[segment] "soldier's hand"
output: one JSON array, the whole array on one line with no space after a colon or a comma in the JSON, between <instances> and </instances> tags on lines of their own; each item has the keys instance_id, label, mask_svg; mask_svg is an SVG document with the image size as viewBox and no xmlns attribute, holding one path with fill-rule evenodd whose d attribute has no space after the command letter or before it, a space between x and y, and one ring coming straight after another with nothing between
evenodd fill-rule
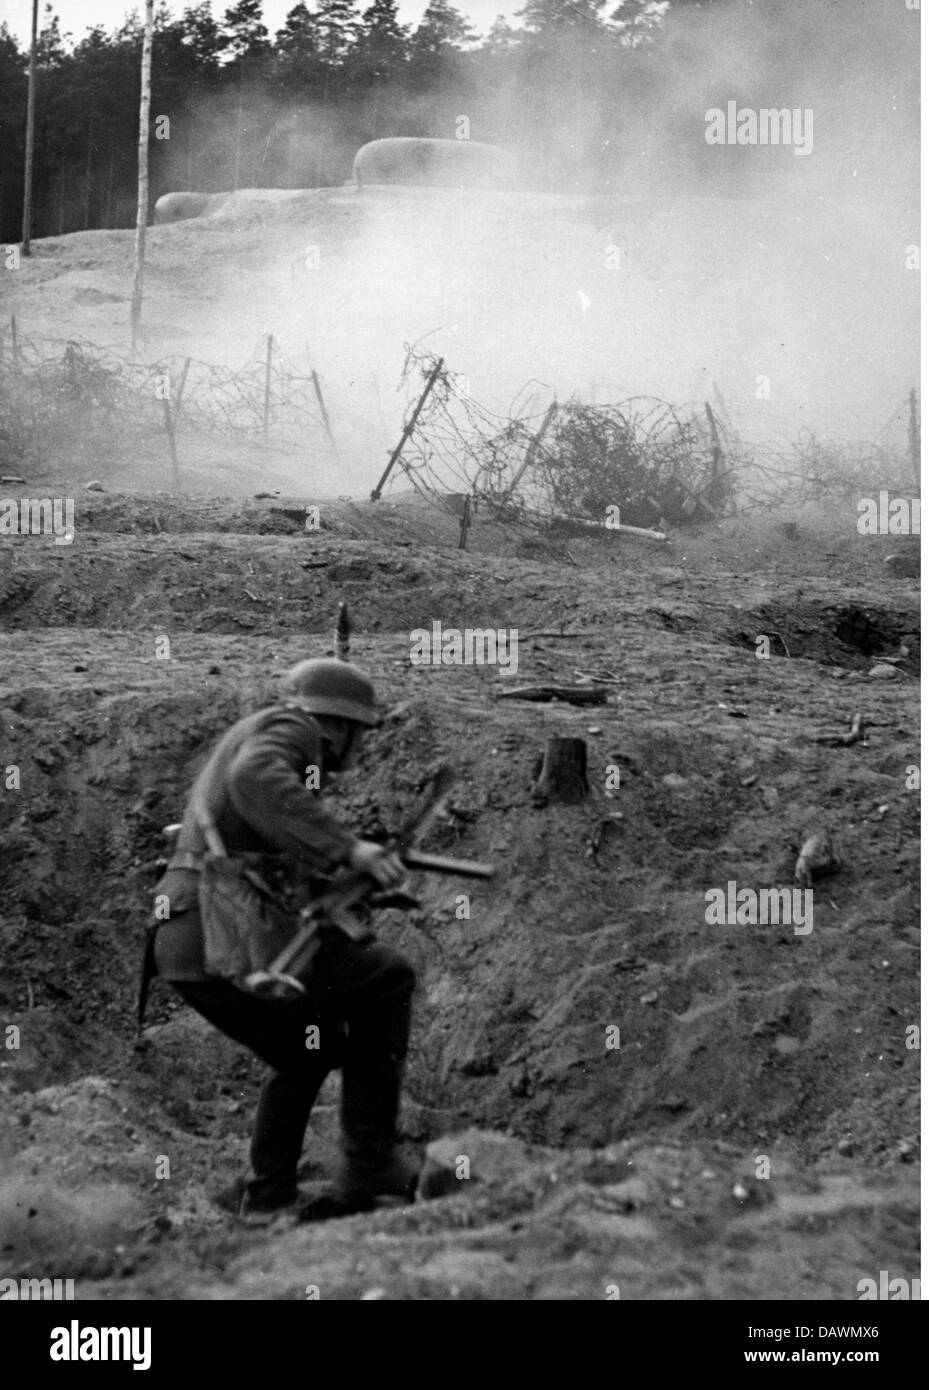
<instances>
[{"instance_id":1,"label":"soldier's hand","mask_svg":"<svg viewBox=\"0 0 929 1390\"><path fill-rule=\"evenodd\" d=\"M350 862L351 867L367 874L382 888L390 888L398 886L405 878L406 872L401 860L396 853L375 842L359 840L352 852Z\"/></svg>"}]
</instances>

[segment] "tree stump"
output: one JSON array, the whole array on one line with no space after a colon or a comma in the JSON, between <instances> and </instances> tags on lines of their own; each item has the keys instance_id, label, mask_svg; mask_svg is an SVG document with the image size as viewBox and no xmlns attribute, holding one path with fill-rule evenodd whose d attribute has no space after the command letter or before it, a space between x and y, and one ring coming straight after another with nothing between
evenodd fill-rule
<instances>
[{"instance_id":1,"label":"tree stump","mask_svg":"<svg viewBox=\"0 0 929 1390\"><path fill-rule=\"evenodd\" d=\"M533 800L538 806L553 801L569 804L580 803L590 792L586 771L586 742L582 739L553 736L549 738L533 793Z\"/></svg>"}]
</instances>

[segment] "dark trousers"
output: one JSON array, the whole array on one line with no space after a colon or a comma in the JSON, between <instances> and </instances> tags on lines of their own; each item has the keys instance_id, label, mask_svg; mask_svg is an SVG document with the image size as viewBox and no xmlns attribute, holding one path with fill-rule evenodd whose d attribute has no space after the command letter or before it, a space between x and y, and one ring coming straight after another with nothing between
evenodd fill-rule
<instances>
[{"instance_id":1,"label":"dark trousers","mask_svg":"<svg viewBox=\"0 0 929 1390\"><path fill-rule=\"evenodd\" d=\"M324 929L305 997L292 1001L263 1000L225 981L170 982L186 1002L227 1036L247 1047L272 1068L262 1087L249 1151L254 1175L248 1187L254 1197L285 1195L296 1190L296 1173L311 1108L330 1069L342 1068L342 1144L348 1163L376 1163L388 1155L393 1144L404 1061L407 1052L415 974L404 956L381 943L357 944L337 929Z\"/></svg>"}]
</instances>

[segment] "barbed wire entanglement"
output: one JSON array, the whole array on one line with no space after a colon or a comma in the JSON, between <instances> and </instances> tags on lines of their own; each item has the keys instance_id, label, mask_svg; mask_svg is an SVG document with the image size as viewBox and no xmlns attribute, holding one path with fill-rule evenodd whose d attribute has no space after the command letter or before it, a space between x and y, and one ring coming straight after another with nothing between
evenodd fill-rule
<instances>
[{"instance_id":1,"label":"barbed wire entanglement","mask_svg":"<svg viewBox=\"0 0 929 1390\"><path fill-rule=\"evenodd\" d=\"M783 441L748 440L722 398L677 406L653 397L636 396L610 404L587 404L575 396L561 402L539 382L526 384L503 415L486 407L469 392L467 379L420 345L408 348L402 380L411 403L391 478L446 506L449 494L463 494L499 519L536 526L567 517L602 526L608 507L618 508L623 523L651 528L835 496L854 497L878 488L910 493L919 477L919 422L915 392L892 412L879 441L862 444L826 439L808 430ZM107 476L108 469L146 487L179 489L191 475L217 486L273 475L275 468L297 461L308 485L340 477L342 430L361 431L357 395L290 359L273 336L259 339L246 363L234 368L175 353L144 362L78 339L64 341L24 336L13 321L0 327L0 473L38 478L63 471ZM357 450L362 460L375 448L370 429ZM382 440L390 430L381 416Z\"/></svg>"},{"instance_id":2,"label":"barbed wire entanglement","mask_svg":"<svg viewBox=\"0 0 929 1390\"><path fill-rule=\"evenodd\" d=\"M397 465L414 489L424 495L441 496L456 490L502 504L511 491L510 483L533 438L539 421L531 416L500 416L480 404L469 392L465 378L447 368L434 354L408 345L402 379L414 400L435 377L414 428Z\"/></svg>"},{"instance_id":3,"label":"barbed wire entanglement","mask_svg":"<svg viewBox=\"0 0 929 1390\"><path fill-rule=\"evenodd\" d=\"M152 465L152 480L166 481L172 470L178 482L178 459L217 453L217 446L264 444L277 452L302 457L334 449L322 382L315 371L298 367L273 340L265 339L241 367L233 368L174 353L144 364L87 341L38 339L7 330L0 337L0 467L5 471L28 471L33 475L66 462L120 463L131 457L137 463Z\"/></svg>"},{"instance_id":4,"label":"barbed wire entanglement","mask_svg":"<svg viewBox=\"0 0 929 1390\"><path fill-rule=\"evenodd\" d=\"M634 397L611 404L590 405L575 398L551 402L546 411L504 416L489 411L470 395L465 377L448 369L434 354L417 346L408 347L404 375L410 388L434 379L397 467L417 491L439 500L460 491L501 519L546 524L556 517L602 522L609 507L617 507L624 523L639 526L673 525L789 504L800 505L833 494L853 495L879 487L913 491L913 459L900 442L860 445L823 439L807 429L783 443L752 443L743 438L723 400L675 406L654 397ZM905 419L902 405L887 426Z\"/></svg>"}]
</instances>

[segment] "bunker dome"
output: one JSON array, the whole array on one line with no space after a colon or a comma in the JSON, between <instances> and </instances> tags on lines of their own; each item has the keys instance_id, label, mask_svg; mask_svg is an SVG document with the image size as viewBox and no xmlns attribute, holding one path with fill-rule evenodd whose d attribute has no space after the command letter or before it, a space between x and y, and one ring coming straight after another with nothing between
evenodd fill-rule
<instances>
[{"instance_id":1,"label":"bunker dome","mask_svg":"<svg viewBox=\"0 0 929 1390\"><path fill-rule=\"evenodd\" d=\"M512 186L516 180L516 165L512 155L500 147L486 143L463 140L416 137L389 137L367 143L358 150L353 163L353 174L358 188L371 184L421 184L425 185L499 188Z\"/></svg>"},{"instance_id":2,"label":"bunker dome","mask_svg":"<svg viewBox=\"0 0 929 1390\"><path fill-rule=\"evenodd\" d=\"M154 224L160 225L201 216L225 196L188 191L168 192L157 199L154 209Z\"/></svg>"}]
</instances>

